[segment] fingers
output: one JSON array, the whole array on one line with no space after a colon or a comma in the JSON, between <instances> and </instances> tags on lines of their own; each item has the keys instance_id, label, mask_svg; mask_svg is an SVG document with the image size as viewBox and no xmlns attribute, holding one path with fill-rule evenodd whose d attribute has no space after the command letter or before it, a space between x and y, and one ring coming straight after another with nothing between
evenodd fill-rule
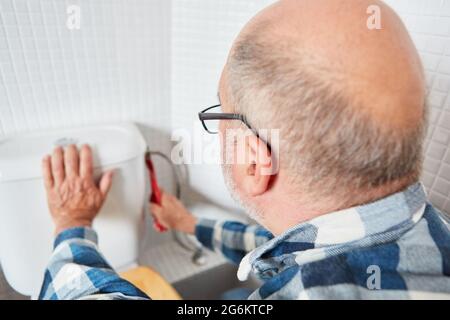
<instances>
[{"instance_id":1,"label":"fingers","mask_svg":"<svg viewBox=\"0 0 450 320\"><path fill-rule=\"evenodd\" d=\"M45 187L48 189L52 188L54 183L53 178L51 164L51 156L48 155L44 157L42 161L42 169Z\"/></svg>"},{"instance_id":2,"label":"fingers","mask_svg":"<svg viewBox=\"0 0 450 320\"><path fill-rule=\"evenodd\" d=\"M54 151L51 158L51 168L54 181L55 185L60 185L64 180L65 176L64 161L63 150L61 147L57 147Z\"/></svg>"},{"instance_id":3,"label":"fingers","mask_svg":"<svg viewBox=\"0 0 450 320\"><path fill-rule=\"evenodd\" d=\"M42 163L42 169L46 187L49 188L53 187L54 185L58 186L62 184L66 178L74 178L79 176L87 180L91 179L93 182L93 160L91 148L87 145L83 145L79 153L76 145L69 145L65 151L60 147L55 148L51 157L49 156L43 158ZM101 178L99 184L99 188L103 196L106 196L111 187L114 171L107 171Z\"/></svg>"},{"instance_id":4,"label":"fingers","mask_svg":"<svg viewBox=\"0 0 450 320\"><path fill-rule=\"evenodd\" d=\"M150 211L155 221L158 221L158 223L167 229L169 229L169 227L164 221L162 218L163 218L163 214L162 212L163 210L161 206L155 203L150 202ZM154 226L157 231L162 231L157 228L156 223L154 223L154 225Z\"/></svg>"},{"instance_id":5,"label":"fingers","mask_svg":"<svg viewBox=\"0 0 450 320\"><path fill-rule=\"evenodd\" d=\"M114 172L115 171L111 170L103 174L103 175L100 180L99 185L100 192L102 193L103 197L106 197L112 185L112 183Z\"/></svg>"},{"instance_id":6,"label":"fingers","mask_svg":"<svg viewBox=\"0 0 450 320\"><path fill-rule=\"evenodd\" d=\"M55 148L52 155L49 159L43 158L43 168L44 178L47 178L46 184L47 186L55 184L59 185L63 182L65 178L74 178L80 175L82 178L93 179L93 166L92 151L88 145L84 145L79 153L76 145L69 145L64 151L62 147ZM48 164L50 164L50 172L47 171L49 168Z\"/></svg>"},{"instance_id":7,"label":"fingers","mask_svg":"<svg viewBox=\"0 0 450 320\"><path fill-rule=\"evenodd\" d=\"M93 177L93 161L91 148L87 145L83 145L80 152L80 176L83 178L92 179Z\"/></svg>"},{"instance_id":8,"label":"fingers","mask_svg":"<svg viewBox=\"0 0 450 320\"><path fill-rule=\"evenodd\" d=\"M162 189L160 189L161 193L161 201L164 205L165 204L169 202L173 202L174 197L176 200L176 196L175 198L172 194L166 192Z\"/></svg>"},{"instance_id":9,"label":"fingers","mask_svg":"<svg viewBox=\"0 0 450 320\"><path fill-rule=\"evenodd\" d=\"M161 199L162 203L164 206L168 204L176 205L180 205L181 204L178 198L172 194L165 192L163 192L162 195Z\"/></svg>"},{"instance_id":10,"label":"fingers","mask_svg":"<svg viewBox=\"0 0 450 320\"><path fill-rule=\"evenodd\" d=\"M65 173L68 178L74 178L78 176L79 174L79 154L77 149L75 145L69 145L65 151L64 153L64 157Z\"/></svg>"},{"instance_id":11,"label":"fingers","mask_svg":"<svg viewBox=\"0 0 450 320\"><path fill-rule=\"evenodd\" d=\"M150 211L155 217L159 217L160 216L162 211L162 207L159 205L155 203L151 202L150 203Z\"/></svg>"}]
</instances>

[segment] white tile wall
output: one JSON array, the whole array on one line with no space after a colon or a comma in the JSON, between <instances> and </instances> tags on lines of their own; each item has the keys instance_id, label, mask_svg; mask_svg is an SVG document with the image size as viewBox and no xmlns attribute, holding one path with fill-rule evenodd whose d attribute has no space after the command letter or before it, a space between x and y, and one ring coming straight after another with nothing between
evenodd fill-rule
<instances>
[{"instance_id":1,"label":"white tile wall","mask_svg":"<svg viewBox=\"0 0 450 320\"><path fill-rule=\"evenodd\" d=\"M170 26L170 0L111 0L107 1L75 0L0 0L0 136L38 129L130 120L138 122L149 132L168 133L170 129ZM81 10L81 24L79 30L69 30L66 26L68 15L66 11L69 5L78 5ZM159 139L148 139L153 143Z\"/></svg>"}]
</instances>

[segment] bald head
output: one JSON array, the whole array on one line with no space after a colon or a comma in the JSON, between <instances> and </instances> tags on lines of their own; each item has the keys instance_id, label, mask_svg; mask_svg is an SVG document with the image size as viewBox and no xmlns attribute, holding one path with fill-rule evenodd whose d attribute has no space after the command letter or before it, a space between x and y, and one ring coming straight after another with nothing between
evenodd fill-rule
<instances>
[{"instance_id":1,"label":"bald head","mask_svg":"<svg viewBox=\"0 0 450 320\"><path fill-rule=\"evenodd\" d=\"M416 49L405 27L395 12L381 1L365 0L282 0L265 9L252 19L241 32L232 49L221 82L221 94L227 108L243 113L256 128L275 128L281 130L280 159L281 170L287 170L293 181L300 183L314 193L318 181L329 181L331 193L339 185L343 192L349 188L366 189L392 184L405 185L417 179L420 172L421 162L422 139L425 128L425 87L423 69ZM370 29L367 22L374 12L368 11L373 5L380 9L381 29Z\"/></svg>"},{"instance_id":2,"label":"bald head","mask_svg":"<svg viewBox=\"0 0 450 320\"><path fill-rule=\"evenodd\" d=\"M423 113L423 103L425 96L424 74L418 54L405 27L395 12L381 1L365 0L282 0L260 12L242 31L236 43L243 39L259 38L274 50L280 49L286 50L286 55L291 55L291 62L308 69L326 81L335 81L335 86L351 95L355 99L359 99L364 110L386 121L386 117L397 124L410 125L412 120L420 121ZM367 23L370 16L366 11L374 4L381 9L380 14L382 30L373 30L368 28Z\"/></svg>"}]
</instances>

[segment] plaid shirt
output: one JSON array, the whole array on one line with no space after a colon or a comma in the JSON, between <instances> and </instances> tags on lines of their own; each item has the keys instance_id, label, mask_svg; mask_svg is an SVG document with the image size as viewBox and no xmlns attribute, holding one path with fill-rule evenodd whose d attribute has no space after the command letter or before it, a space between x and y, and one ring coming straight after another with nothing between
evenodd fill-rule
<instances>
[{"instance_id":1,"label":"plaid shirt","mask_svg":"<svg viewBox=\"0 0 450 320\"><path fill-rule=\"evenodd\" d=\"M201 219L196 226L196 236L204 246L220 252L231 261L239 264L238 279L245 280L251 272L263 281L263 285L251 294L250 299L407 299L438 298L450 299L450 233L448 223L442 215L426 202L426 196L422 186L418 183L405 190L372 203L328 214L300 224L275 237L269 232L258 226L251 226L236 222ZM95 231L88 228L74 228L63 232L55 239L55 249L47 270L40 295L40 299L147 299L146 295L116 274L98 250Z\"/></svg>"}]
</instances>

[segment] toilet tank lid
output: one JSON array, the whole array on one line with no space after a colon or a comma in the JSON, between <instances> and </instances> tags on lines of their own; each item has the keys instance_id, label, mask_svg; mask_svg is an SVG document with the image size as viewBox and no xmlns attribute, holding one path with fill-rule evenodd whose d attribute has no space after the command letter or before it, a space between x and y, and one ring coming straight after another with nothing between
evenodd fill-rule
<instances>
[{"instance_id":1,"label":"toilet tank lid","mask_svg":"<svg viewBox=\"0 0 450 320\"><path fill-rule=\"evenodd\" d=\"M107 166L112 166L134 158L138 156L142 156L146 149L146 143L137 127L132 123L120 123L122 124L104 125L63 129L30 133L10 137L0 138L0 183L31 179L42 178L41 167L41 160L46 154L50 154L54 147L59 145L64 146L73 143L79 146L86 143L92 147L94 158L94 167L99 168Z\"/></svg>"}]
</instances>

